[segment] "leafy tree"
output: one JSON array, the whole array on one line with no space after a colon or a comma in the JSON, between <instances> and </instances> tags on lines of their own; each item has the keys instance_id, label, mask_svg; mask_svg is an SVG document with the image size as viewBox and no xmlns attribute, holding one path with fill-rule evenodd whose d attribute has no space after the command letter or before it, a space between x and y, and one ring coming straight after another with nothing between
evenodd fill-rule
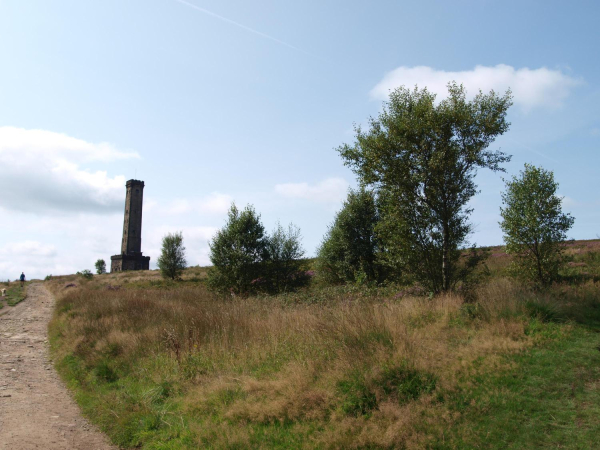
<instances>
[{"instance_id":1,"label":"leafy tree","mask_svg":"<svg viewBox=\"0 0 600 450\"><path fill-rule=\"evenodd\" d=\"M163 237L162 243L161 254L157 260L157 264L163 278L169 278L173 280L181 279L180 278L186 266L185 248L183 245L183 237L181 232L176 232L174 233L169 233Z\"/></svg>"},{"instance_id":2,"label":"leafy tree","mask_svg":"<svg viewBox=\"0 0 600 450\"><path fill-rule=\"evenodd\" d=\"M502 221L500 223L501 228L505 234L506 252L515 256L515 271L527 278L538 282L543 285L551 283L557 276L562 259L562 243L566 238L566 234L576 220L568 214L564 214L561 208L562 198L556 195L558 185L552 172L527 164L519 177L506 182L506 192L502 194L502 201L504 206L501 210Z\"/></svg>"},{"instance_id":3,"label":"leafy tree","mask_svg":"<svg viewBox=\"0 0 600 450\"><path fill-rule=\"evenodd\" d=\"M385 274L384 269L378 260L378 255L382 249L382 245L375 233L375 228L380 219L377 203L373 191L362 188L356 191L350 190L342 209L338 212L323 241L318 250L318 270L321 276L332 282L383 281Z\"/></svg>"},{"instance_id":4,"label":"leafy tree","mask_svg":"<svg viewBox=\"0 0 600 450\"><path fill-rule=\"evenodd\" d=\"M504 171L501 165L511 158L500 151L487 150L496 137L507 131L506 113L512 103L510 90L500 97L492 91L488 94L480 93L468 102L464 87L455 83L448 83L449 97L436 104L436 95L426 90L399 88L392 92L379 117L370 119L367 132L356 126L356 139L354 145L343 145L337 149L347 165L351 167L364 185L374 187L385 201L382 213L382 231L393 239L386 241L392 259L435 292L449 290L455 284L461 245L465 246L471 227L468 218L472 210L465 206L477 192L474 178L478 168L487 168L493 171Z\"/></svg>"},{"instance_id":5,"label":"leafy tree","mask_svg":"<svg viewBox=\"0 0 600 450\"><path fill-rule=\"evenodd\" d=\"M96 272L98 274L102 274L106 273L106 264L104 260L102 259L98 259L95 264Z\"/></svg>"},{"instance_id":6,"label":"leafy tree","mask_svg":"<svg viewBox=\"0 0 600 450\"><path fill-rule=\"evenodd\" d=\"M233 203L228 213L228 220L226 224L215 236L209 244L210 248L210 259L213 265L209 273L208 283L213 289L224 292L230 291L236 294L245 295L257 289L255 285L260 276L260 264L267 258L267 248L268 240L259 216L251 205L247 206L241 213Z\"/></svg>"},{"instance_id":7,"label":"leafy tree","mask_svg":"<svg viewBox=\"0 0 600 450\"><path fill-rule=\"evenodd\" d=\"M306 279L302 270L302 259L305 253L301 243L301 236L300 229L291 223L286 230L278 223L272 234L268 238L266 244L266 262L267 268L265 277L273 292L280 292L299 286L305 283Z\"/></svg>"}]
</instances>

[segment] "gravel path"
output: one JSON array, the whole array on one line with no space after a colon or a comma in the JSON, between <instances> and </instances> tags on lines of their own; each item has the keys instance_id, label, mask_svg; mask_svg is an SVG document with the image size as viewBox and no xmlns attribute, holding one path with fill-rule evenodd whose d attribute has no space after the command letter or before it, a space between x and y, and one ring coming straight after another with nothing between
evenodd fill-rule
<instances>
[{"instance_id":1,"label":"gravel path","mask_svg":"<svg viewBox=\"0 0 600 450\"><path fill-rule=\"evenodd\" d=\"M94 429L81 415L77 406L74 402L52 366L48 353L47 332L48 323L52 315L54 298L41 283L28 285L28 297L22 302L14 307L5 306L0 312L0 449L20 450L25 449L82 449L91 450L114 449L103 434Z\"/></svg>"}]
</instances>

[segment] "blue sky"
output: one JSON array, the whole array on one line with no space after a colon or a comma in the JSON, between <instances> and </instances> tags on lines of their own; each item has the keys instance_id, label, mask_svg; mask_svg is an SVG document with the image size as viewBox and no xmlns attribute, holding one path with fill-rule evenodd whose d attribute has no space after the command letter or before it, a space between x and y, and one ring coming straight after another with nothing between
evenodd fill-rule
<instances>
[{"instance_id":1,"label":"blue sky","mask_svg":"<svg viewBox=\"0 0 600 450\"><path fill-rule=\"evenodd\" d=\"M267 229L292 222L301 228L307 255L312 255L355 179L334 149L353 140L353 123L365 124L369 116L377 115L389 89L401 84L426 86L443 96L445 83L453 79L464 83L469 91L512 88L516 101L509 114L511 129L492 146L513 155L507 176L517 174L526 162L554 171L566 209L577 218L570 237L589 240L600 234L600 185L598 176L600 136L600 64L597 57L600 38L597 28L598 2L522 1L291 1L117 0L90 1L0 0L0 279L15 278L23 271L32 278L93 268L94 260L119 252L126 179L137 178L146 182L142 249L155 263L164 233L182 230L190 264L208 264L208 240L224 222L229 203L255 205ZM473 200L475 232L470 240L484 246L503 243L498 224L502 176L482 170L476 180L482 192Z\"/></svg>"}]
</instances>

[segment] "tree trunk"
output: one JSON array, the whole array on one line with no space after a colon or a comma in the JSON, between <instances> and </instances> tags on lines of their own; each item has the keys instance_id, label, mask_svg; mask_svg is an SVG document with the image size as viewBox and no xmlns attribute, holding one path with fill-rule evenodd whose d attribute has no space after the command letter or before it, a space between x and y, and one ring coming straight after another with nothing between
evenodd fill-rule
<instances>
[{"instance_id":1,"label":"tree trunk","mask_svg":"<svg viewBox=\"0 0 600 450\"><path fill-rule=\"evenodd\" d=\"M449 259L448 255L449 251L449 243L448 245L449 237L449 232L448 225L445 223L443 226L443 232L442 255L442 290L445 292L449 290L450 279L449 272Z\"/></svg>"},{"instance_id":2,"label":"tree trunk","mask_svg":"<svg viewBox=\"0 0 600 450\"><path fill-rule=\"evenodd\" d=\"M543 275L541 260L541 256L540 254L538 242L536 240L535 245L535 249L534 254L536 258L537 268L538 274L538 278L541 284L544 285L546 284Z\"/></svg>"}]
</instances>

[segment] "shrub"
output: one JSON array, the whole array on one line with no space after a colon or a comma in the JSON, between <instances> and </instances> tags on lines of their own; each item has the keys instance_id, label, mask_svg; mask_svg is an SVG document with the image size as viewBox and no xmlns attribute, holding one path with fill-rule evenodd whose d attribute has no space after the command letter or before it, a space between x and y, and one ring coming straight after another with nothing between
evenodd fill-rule
<instances>
[{"instance_id":1,"label":"shrub","mask_svg":"<svg viewBox=\"0 0 600 450\"><path fill-rule=\"evenodd\" d=\"M44 281L48 281L52 280L52 274L50 274L46 276L44 280Z\"/></svg>"},{"instance_id":2,"label":"shrub","mask_svg":"<svg viewBox=\"0 0 600 450\"><path fill-rule=\"evenodd\" d=\"M86 269L85 270L76 272L76 275L78 275L85 279L89 280L93 278L93 275L91 271Z\"/></svg>"},{"instance_id":3,"label":"shrub","mask_svg":"<svg viewBox=\"0 0 600 450\"><path fill-rule=\"evenodd\" d=\"M208 284L212 289L223 292L231 291L236 294L247 294L256 290L256 280L260 278L260 263L265 261L267 241L263 225L253 207L249 204L241 213L233 203L228 213L228 220L224 227L219 231L209 244L210 248L210 258L213 266L208 273Z\"/></svg>"},{"instance_id":4,"label":"shrub","mask_svg":"<svg viewBox=\"0 0 600 450\"><path fill-rule=\"evenodd\" d=\"M306 283L309 278L301 269L302 263L301 259L305 253L301 245L301 238L300 229L291 223L286 230L278 223L272 234L268 237L266 245L266 269L264 275L271 291L277 293L295 288Z\"/></svg>"},{"instance_id":5,"label":"shrub","mask_svg":"<svg viewBox=\"0 0 600 450\"><path fill-rule=\"evenodd\" d=\"M173 280L180 279L184 269L186 268L185 248L183 245L183 237L181 232L177 232L172 234L170 233L163 237L162 244L161 254L157 261L157 265L161 272L162 277Z\"/></svg>"},{"instance_id":6,"label":"shrub","mask_svg":"<svg viewBox=\"0 0 600 450\"><path fill-rule=\"evenodd\" d=\"M278 223L271 236L266 235L264 227L253 207L249 204L241 213L233 203L229 212L227 224L216 235L210 243L210 256L213 266L208 273L208 284L213 290L243 295L259 292L280 292L292 289L305 284L310 277L302 268L301 258L305 255L300 243L301 237L299 228L290 223L287 230Z\"/></svg>"},{"instance_id":7,"label":"shrub","mask_svg":"<svg viewBox=\"0 0 600 450\"><path fill-rule=\"evenodd\" d=\"M365 189L355 190L350 190L342 209L338 212L323 241L318 250L317 268L320 276L328 282L362 282L383 281L386 275L382 265L377 261L382 245L375 233L375 228L379 221L379 213L374 193Z\"/></svg>"}]
</instances>

